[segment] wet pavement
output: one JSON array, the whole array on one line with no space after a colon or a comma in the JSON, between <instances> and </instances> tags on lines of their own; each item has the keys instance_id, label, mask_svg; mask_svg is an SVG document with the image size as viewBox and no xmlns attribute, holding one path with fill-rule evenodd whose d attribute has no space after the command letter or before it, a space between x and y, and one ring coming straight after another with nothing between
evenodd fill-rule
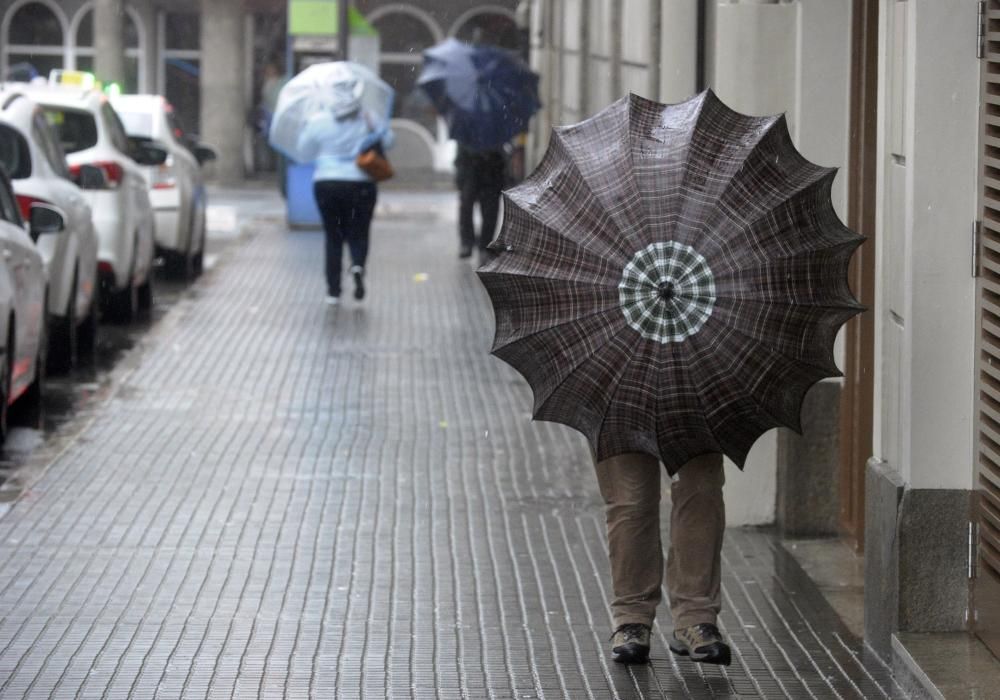
<instances>
[{"instance_id":1,"label":"wet pavement","mask_svg":"<svg viewBox=\"0 0 1000 700\"><path fill-rule=\"evenodd\" d=\"M668 653L669 614L662 609L650 665L626 668L608 659L608 581L602 510L585 441L567 428L529 421L530 391L513 371L487 354L492 324L488 302L469 264L457 260L451 195L396 190L384 191L373 236L368 300L325 307L319 232L287 232L274 195L250 190L216 193L217 264L191 288L166 289L153 319L144 327L107 335L110 361L61 381L50 393L50 418L44 430L15 432L5 458L7 503L0 517L0 697L271 698L903 698L887 669L869 656L776 538L764 529L730 529L724 551L724 630L734 644L734 664L727 669L699 666Z\"/></svg>"}]
</instances>

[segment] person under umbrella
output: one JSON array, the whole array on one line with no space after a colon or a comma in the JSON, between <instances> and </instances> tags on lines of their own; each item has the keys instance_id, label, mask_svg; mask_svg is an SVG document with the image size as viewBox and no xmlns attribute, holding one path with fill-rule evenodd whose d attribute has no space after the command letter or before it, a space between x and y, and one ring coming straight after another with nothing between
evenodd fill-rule
<instances>
[{"instance_id":1,"label":"person under umbrella","mask_svg":"<svg viewBox=\"0 0 1000 700\"><path fill-rule=\"evenodd\" d=\"M314 64L294 78L281 89L270 129L270 142L277 148L299 162L315 162L314 192L325 232L325 270L327 286L326 302L333 306L340 303L343 247L348 246L352 264L350 270L354 284L353 297L359 301L365 297L366 291L364 279L369 248L369 231L377 200L377 187L374 179L357 164L358 156L371 148L390 149L394 142L394 133L388 126L393 90L365 67L349 62Z\"/></svg>"},{"instance_id":2,"label":"person under umbrella","mask_svg":"<svg viewBox=\"0 0 1000 700\"><path fill-rule=\"evenodd\" d=\"M646 661L663 573L659 523L660 463L673 479L670 542L666 574L674 630L670 650L700 663L729 664L732 654L719 629L721 550L725 523L722 454L742 468L753 443L765 431L783 425L801 432L800 408L807 390L822 378L840 376L832 350L839 326L862 310L846 281L849 262L863 238L842 224L833 208L829 191L837 170L811 164L794 148L783 117L752 117L732 111L709 90L682 104L665 105L631 95L582 123L556 129L540 166L525 182L505 193L504 222L492 247L498 257L477 271L494 305L496 329L492 352L522 374L534 390L534 418L564 423L584 433L591 445L606 513L613 588L611 653L620 662Z\"/></svg>"},{"instance_id":3,"label":"person under umbrella","mask_svg":"<svg viewBox=\"0 0 1000 700\"><path fill-rule=\"evenodd\" d=\"M506 181L507 155L502 148L483 150L474 149L459 143L455 162L456 170L456 182L459 192L459 229L460 241L459 258L470 258L474 249L479 249L479 263L485 263L491 255L487 248L495 233L500 207L501 193ZM481 217L481 224L477 234L474 218L474 209L478 205Z\"/></svg>"},{"instance_id":4,"label":"person under umbrella","mask_svg":"<svg viewBox=\"0 0 1000 700\"><path fill-rule=\"evenodd\" d=\"M449 39L423 52L424 65L417 82L449 125L449 136L457 142L456 179L460 195L459 230L459 258L470 257L474 248L479 247L481 263L489 257L487 247L495 232L501 192L506 180L507 164L506 145L516 135L525 131L532 116L540 107L537 90L538 78L516 55L501 48ZM473 222L475 204L480 206L482 226L477 236Z\"/></svg>"}]
</instances>

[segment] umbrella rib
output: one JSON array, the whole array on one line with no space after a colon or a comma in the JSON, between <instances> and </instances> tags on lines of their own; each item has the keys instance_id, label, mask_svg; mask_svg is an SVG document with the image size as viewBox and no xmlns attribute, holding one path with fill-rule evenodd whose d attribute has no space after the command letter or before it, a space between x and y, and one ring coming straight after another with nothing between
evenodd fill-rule
<instances>
[{"instance_id":1,"label":"umbrella rib","mask_svg":"<svg viewBox=\"0 0 1000 700\"><path fill-rule=\"evenodd\" d=\"M703 400L701 392L695 382L693 374L690 370L689 364L681 363L680 365L689 378L689 384L696 389L693 393L698 404L701 408L705 425L712 438L714 445L719 452L723 452L722 446L709 419L709 414L708 409ZM658 392L658 397L657 402L659 403L663 392ZM683 465L679 465L678 468Z\"/></svg>"},{"instance_id":2,"label":"umbrella rib","mask_svg":"<svg viewBox=\"0 0 1000 700\"><path fill-rule=\"evenodd\" d=\"M615 378L615 385L613 390L606 403L606 408L597 432L599 442L610 412L610 406L613 405L615 397L620 389L622 385L621 379L627 368L633 361L632 357L635 349L643 339L641 335L636 332L635 339L630 348L627 361L623 363ZM656 432L655 420L654 419L653 429L654 435Z\"/></svg>"},{"instance_id":3,"label":"umbrella rib","mask_svg":"<svg viewBox=\"0 0 1000 700\"><path fill-rule=\"evenodd\" d=\"M535 395L537 410L533 413L536 417L541 413L545 405L572 376L587 362L592 360L597 354L616 340L618 334L614 334L610 338L593 349L591 353L585 357L568 372L565 377L556 384L548 393L540 403ZM636 334L637 337L641 337Z\"/></svg>"},{"instance_id":4,"label":"umbrella rib","mask_svg":"<svg viewBox=\"0 0 1000 700\"><path fill-rule=\"evenodd\" d=\"M764 343L748 335L741 330L732 326L728 326L732 331L747 340L763 347L775 355L779 357L802 366L807 367L822 372L825 378L844 376L838 368L836 373L831 374L829 368L825 368L812 362L787 355L782 351Z\"/></svg>"},{"instance_id":5,"label":"umbrella rib","mask_svg":"<svg viewBox=\"0 0 1000 700\"><path fill-rule=\"evenodd\" d=\"M612 207L608 207L598 195L594 187L584 174L583 170L575 157L575 152L564 139L562 132L572 127L553 128L551 141L558 141L564 153L565 157L561 162L572 167L580 181L586 188L588 196L603 207L603 211L618 237L619 241L626 241L629 237L626 231L623 231L618 222L611 214ZM621 149L627 152L631 161L630 149ZM637 194L638 189L636 185Z\"/></svg>"},{"instance_id":6,"label":"umbrella rib","mask_svg":"<svg viewBox=\"0 0 1000 700\"><path fill-rule=\"evenodd\" d=\"M609 314L615 310L614 306L598 311L589 312L579 317L563 321L547 327L532 331L521 336L513 338L502 345L496 345L496 337L494 340L494 345L490 352L507 348L511 346L547 332L552 331L573 324L578 323L599 316Z\"/></svg>"},{"instance_id":7,"label":"umbrella rib","mask_svg":"<svg viewBox=\"0 0 1000 700\"><path fill-rule=\"evenodd\" d=\"M761 403L751 392L745 383L739 379L738 375L734 373L729 376L732 380L738 382L743 391L743 396L754 404L765 418L771 423L775 424L775 427L785 425L784 421L777 418L772 414L770 408ZM718 412L723 408L727 407L730 404L724 404L712 412L707 412L706 417ZM718 438L714 429L709 421L709 428L718 443ZM701 392L696 392L699 397L699 401L701 401Z\"/></svg>"},{"instance_id":8,"label":"umbrella rib","mask_svg":"<svg viewBox=\"0 0 1000 700\"><path fill-rule=\"evenodd\" d=\"M711 108L720 109L729 112L734 112L709 90L699 109L693 125L688 134L688 140L686 146L688 157L684 160L685 165L684 174L681 181L681 191L687 192L689 177L692 171L692 159L690 155L690 150L695 141L695 137L704 131L713 132L714 128L701 126L703 120L710 118L709 112ZM780 117L771 117L759 118L759 121L768 122L766 128L756 130L752 144L746 144L744 162L749 155L753 153L760 144L776 125L784 120ZM738 170L729 177L718 196L714 200L714 204L720 202L732 186L740 170Z\"/></svg>"},{"instance_id":9,"label":"umbrella rib","mask_svg":"<svg viewBox=\"0 0 1000 700\"><path fill-rule=\"evenodd\" d=\"M618 251L613 246L605 245L602 251L592 250L587 244L569 236L565 230L561 230L542 220L521 197L522 192L526 185L538 185L537 181L533 181L529 178L523 184L504 193L505 207L509 204L512 208L522 212L524 216L540 225L555 238L565 242L575 248L604 262L608 261L610 257ZM601 242L599 237L591 237L586 239L588 243ZM505 212L504 219L504 227L507 227L509 212ZM624 266L624 258L622 258L620 266ZM620 233L615 226L615 231Z\"/></svg>"},{"instance_id":10,"label":"umbrella rib","mask_svg":"<svg viewBox=\"0 0 1000 700\"><path fill-rule=\"evenodd\" d=\"M844 302L840 304L826 303L819 304L811 303L804 303L798 304L762 298L741 296L743 297L739 297L726 293L720 293L716 292L715 299L725 299L738 302L748 302L758 303L770 306L779 306L785 308L798 308L802 307L812 309L826 309L842 311L847 310L852 310L858 312L868 311L868 307L858 302L852 298L850 302Z\"/></svg>"},{"instance_id":11,"label":"umbrella rib","mask_svg":"<svg viewBox=\"0 0 1000 700\"><path fill-rule=\"evenodd\" d=\"M826 253L854 252L863 241L858 239L835 244L824 247L805 250L791 254L770 256L765 259L748 264L742 264L737 268L726 269L714 275L715 279L730 279L734 276L745 272L765 269L773 263L792 261L808 258L811 254ZM849 262L849 258L845 262L845 266Z\"/></svg>"},{"instance_id":12,"label":"umbrella rib","mask_svg":"<svg viewBox=\"0 0 1000 700\"><path fill-rule=\"evenodd\" d=\"M533 271L527 272L504 270L488 270L482 269L475 272L482 278L509 278L515 280L522 280L526 279L539 280L591 287L599 289L618 289L618 282L605 282L557 277L546 274L541 274ZM499 260L498 265L512 265L515 263Z\"/></svg>"},{"instance_id":13,"label":"umbrella rib","mask_svg":"<svg viewBox=\"0 0 1000 700\"><path fill-rule=\"evenodd\" d=\"M823 226L809 227L797 226L792 228L784 235L785 243L792 243L795 247L779 254L769 255L761 262L791 260L812 254L828 251L855 250L866 240L838 222L833 226ZM766 245L779 241L779 235L774 235L767 239L759 238L747 238L753 242ZM840 233L852 233L851 237L842 236L831 241L830 230L836 230ZM745 234L751 233L748 229L761 221L759 219L740 230ZM822 245L809 245L818 242ZM799 234L796 238L790 235ZM757 246L758 251L763 246Z\"/></svg>"},{"instance_id":14,"label":"umbrella rib","mask_svg":"<svg viewBox=\"0 0 1000 700\"><path fill-rule=\"evenodd\" d=\"M825 168L817 171L816 176L805 181L790 191L786 196L771 205L748 222L740 224L735 231L745 234L762 221L779 207L791 203L794 199L811 191L812 188L823 184L826 179L837 174L836 168ZM836 229L855 233L841 223L837 216ZM735 177L735 175L727 184L726 188L720 196L717 201L721 201L728 191ZM862 242L865 237L861 237ZM837 213L833 212L834 217ZM722 239L731 240L732 238Z\"/></svg>"},{"instance_id":15,"label":"umbrella rib","mask_svg":"<svg viewBox=\"0 0 1000 700\"><path fill-rule=\"evenodd\" d=\"M807 384L802 394L815 384L825 378L843 376L842 372L832 373L827 369L805 361L794 358L774 349L730 326L728 328L734 333L767 350L772 354L794 364L809 368L818 371L821 376ZM761 411L772 422L792 428L801 433L801 402L794 418L794 425L789 425L774 415L769 408L759 401L751 392L745 383L735 373L731 376L743 387L745 394Z\"/></svg>"}]
</instances>

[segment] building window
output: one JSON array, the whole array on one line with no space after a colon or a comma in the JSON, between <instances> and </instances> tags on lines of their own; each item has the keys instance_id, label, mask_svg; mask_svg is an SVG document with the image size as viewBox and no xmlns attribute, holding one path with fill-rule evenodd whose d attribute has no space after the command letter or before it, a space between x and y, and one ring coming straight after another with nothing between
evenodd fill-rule
<instances>
[{"instance_id":1,"label":"building window","mask_svg":"<svg viewBox=\"0 0 1000 700\"><path fill-rule=\"evenodd\" d=\"M200 15L196 13L161 12L159 16L159 39L160 52L158 92L164 95L173 106L179 126L187 133L196 134L200 132Z\"/></svg>"},{"instance_id":2,"label":"building window","mask_svg":"<svg viewBox=\"0 0 1000 700\"><path fill-rule=\"evenodd\" d=\"M511 50L517 50L519 46L519 31L513 18L506 14L489 11L481 11L459 21L454 30L454 36L463 41L473 43L484 43Z\"/></svg>"},{"instance_id":3,"label":"building window","mask_svg":"<svg viewBox=\"0 0 1000 700\"><path fill-rule=\"evenodd\" d=\"M379 33L380 43L380 73L382 78L396 90L393 117L407 119L422 125L432 136L437 132L437 115L432 105L423 92L415 86L422 64L422 51L441 41L442 32L431 17L422 15L418 10L397 8L371 14L369 20Z\"/></svg>"},{"instance_id":4,"label":"building window","mask_svg":"<svg viewBox=\"0 0 1000 700\"><path fill-rule=\"evenodd\" d=\"M66 58L65 39L65 21L57 4L35 0L13 5L7 15L7 32L4 38L3 61L4 71L19 64L29 64L41 75L47 77L51 70L64 67Z\"/></svg>"},{"instance_id":5,"label":"building window","mask_svg":"<svg viewBox=\"0 0 1000 700\"><path fill-rule=\"evenodd\" d=\"M143 34L140 28L139 21L131 7L126 9L125 24L125 44L126 48L125 67L125 82L122 88L127 93L146 92L143 67L145 62ZM79 70L94 71L94 15L92 5L88 5L81 9L77 20L74 49L75 68Z\"/></svg>"}]
</instances>

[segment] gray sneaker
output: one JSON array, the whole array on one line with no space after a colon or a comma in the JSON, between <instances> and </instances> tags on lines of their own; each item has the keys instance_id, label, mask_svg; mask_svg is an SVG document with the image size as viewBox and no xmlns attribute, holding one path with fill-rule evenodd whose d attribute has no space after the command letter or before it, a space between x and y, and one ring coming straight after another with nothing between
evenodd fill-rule
<instances>
[{"instance_id":1,"label":"gray sneaker","mask_svg":"<svg viewBox=\"0 0 1000 700\"><path fill-rule=\"evenodd\" d=\"M611 639L612 657L614 661L622 663L644 663L648 661L650 646L650 627L642 624L626 624L619 627L613 634Z\"/></svg>"},{"instance_id":2,"label":"gray sneaker","mask_svg":"<svg viewBox=\"0 0 1000 700\"><path fill-rule=\"evenodd\" d=\"M724 641L716 625L704 623L681 629L675 630L669 644L671 651L679 655L688 656L696 662L729 666L731 662L731 653L730 648Z\"/></svg>"}]
</instances>

